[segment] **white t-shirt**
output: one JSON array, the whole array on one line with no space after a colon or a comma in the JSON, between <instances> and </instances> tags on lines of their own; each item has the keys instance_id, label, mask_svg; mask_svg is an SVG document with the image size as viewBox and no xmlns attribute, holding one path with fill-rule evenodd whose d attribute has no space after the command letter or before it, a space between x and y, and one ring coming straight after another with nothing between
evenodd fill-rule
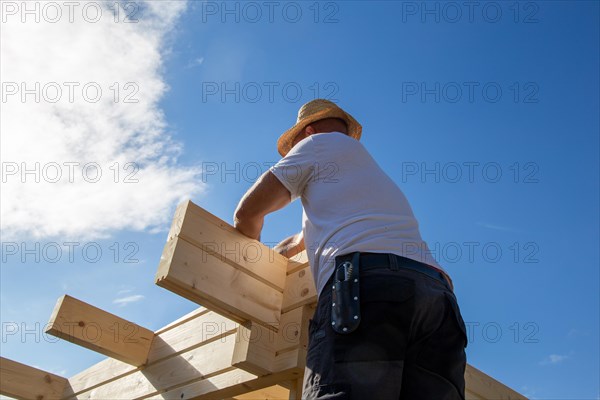
<instances>
[{"instance_id":1,"label":"white t-shirt","mask_svg":"<svg viewBox=\"0 0 600 400\"><path fill-rule=\"evenodd\" d=\"M335 257L356 251L379 253L392 253L426 263L445 272L432 257L426 243L422 240L418 227L418 223L406 198L400 189L379 166L360 142L342 133L332 132L311 135L301 141L270 170L290 192L292 201L301 197L303 208L303 234L311 269L319 295L335 268Z\"/></svg>"}]
</instances>

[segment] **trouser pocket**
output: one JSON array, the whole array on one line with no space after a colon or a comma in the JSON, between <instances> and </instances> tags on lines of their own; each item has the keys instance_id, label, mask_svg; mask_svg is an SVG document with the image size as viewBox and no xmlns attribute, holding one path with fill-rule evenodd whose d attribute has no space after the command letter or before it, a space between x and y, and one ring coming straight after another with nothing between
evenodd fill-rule
<instances>
[{"instance_id":1,"label":"trouser pocket","mask_svg":"<svg viewBox=\"0 0 600 400\"><path fill-rule=\"evenodd\" d=\"M362 277L361 282L361 323L355 331L349 334L341 334L333 333L334 351L334 362L341 362L382 361L404 360L412 318L414 311L414 281L388 271L383 273L369 274Z\"/></svg>"}]
</instances>

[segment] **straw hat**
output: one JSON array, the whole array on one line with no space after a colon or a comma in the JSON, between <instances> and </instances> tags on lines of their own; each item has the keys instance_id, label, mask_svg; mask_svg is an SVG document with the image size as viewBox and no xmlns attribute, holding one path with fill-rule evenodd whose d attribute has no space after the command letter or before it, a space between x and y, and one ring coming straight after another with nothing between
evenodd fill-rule
<instances>
[{"instance_id":1,"label":"straw hat","mask_svg":"<svg viewBox=\"0 0 600 400\"><path fill-rule=\"evenodd\" d=\"M348 135L358 140L361 138L362 126L349 114L343 110L334 103L328 100L322 99L315 99L303 105L299 110L296 124L281 135L278 140L277 145L279 153L284 156L290 151L293 142L296 136L308 125L316 121L327 118L338 118L345 121L348 129Z\"/></svg>"}]
</instances>

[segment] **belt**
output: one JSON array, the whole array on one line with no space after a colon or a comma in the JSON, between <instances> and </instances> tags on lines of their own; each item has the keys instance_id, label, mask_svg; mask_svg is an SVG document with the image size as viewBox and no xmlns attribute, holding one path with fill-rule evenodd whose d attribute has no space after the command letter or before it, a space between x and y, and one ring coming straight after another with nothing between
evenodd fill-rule
<instances>
[{"instance_id":1,"label":"belt","mask_svg":"<svg viewBox=\"0 0 600 400\"><path fill-rule=\"evenodd\" d=\"M442 272L430 265L405 257L389 253L375 253L363 252L360 253L359 270L366 270L384 267L388 267L393 270L396 269L407 269L416 271L422 273L431 277L450 287L452 287ZM339 265L341 262L348 261L352 258L352 254L349 254L336 257L336 265Z\"/></svg>"}]
</instances>

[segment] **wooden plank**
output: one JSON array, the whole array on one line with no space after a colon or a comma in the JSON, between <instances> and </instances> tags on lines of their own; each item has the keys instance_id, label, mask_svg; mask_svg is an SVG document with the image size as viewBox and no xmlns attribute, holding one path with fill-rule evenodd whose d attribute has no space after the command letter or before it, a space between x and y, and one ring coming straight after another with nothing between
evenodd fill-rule
<instances>
[{"instance_id":1,"label":"wooden plank","mask_svg":"<svg viewBox=\"0 0 600 400\"><path fill-rule=\"evenodd\" d=\"M469 388L466 388L465 393L465 399L468 400L486 400L486 399L470 391Z\"/></svg>"},{"instance_id":2,"label":"wooden plank","mask_svg":"<svg viewBox=\"0 0 600 400\"><path fill-rule=\"evenodd\" d=\"M47 333L124 362L137 366L143 365L146 361L154 335L152 331L67 295L63 295L57 302L48 324Z\"/></svg>"},{"instance_id":3,"label":"wooden plank","mask_svg":"<svg viewBox=\"0 0 600 400\"><path fill-rule=\"evenodd\" d=\"M54 399L60 399L69 382L66 378L2 357L0 357L0 394L12 397L18 399L36 400L41 399L47 400Z\"/></svg>"},{"instance_id":4,"label":"wooden plank","mask_svg":"<svg viewBox=\"0 0 600 400\"><path fill-rule=\"evenodd\" d=\"M467 365L465 372L466 391L471 395L470 399L479 399L477 398L500 400L527 400L527 398L479 370L471 365Z\"/></svg>"},{"instance_id":5,"label":"wooden plank","mask_svg":"<svg viewBox=\"0 0 600 400\"><path fill-rule=\"evenodd\" d=\"M277 290L236 268L196 246L180 238L176 238L168 243L161 259L161 263L156 280L157 284L205 307L218 312L238 322L244 322L248 320L256 321L267 327L279 323L283 294Z\"/></svg>"},{"instance_id":6,"label":"wooden plank","mask_svg":"<svg viewBox=\"0 0 600 400\"><path fill-rule=\"evenodd\" d=\"M216 399L221 399L234 396L238 394L248 392L250 388L235 390L236 386L245 385L249 382L256 381L258 377L246 371L234 368L217 375L196 381L182 387L173 389L150 397L147 399L176 400L186 399L186 400L210 398L212 396Z\"/></svg>"},{"instance_id":7,"label":"wooden plank","mask_svg":"<svg viewBox=\"0 0 600 400\"><path fill-rule=\"evenodd\" d=\"M287 275L285 288L283 297L282 310L283 313L303 305L312 304L317 302L317 296L315 284L309 267L308 265L303 268Z\"/></svg>"},{"instance_id":8,"label":"wooden plank","mask_svg":"<svg viewBox=\"0 0 600 400\"><path fill-rule=\"evenodd\" d=\"M99 362L69 378L69 382L70 386L66 388L63 398L75 398L82 393L109 383L125 376L139 370L139 368L112 358L108 358Z\"/></svg>"},{"instance_id":9,"label":"wooden plank","mask_svg":"<svg viewBox=\"0 0 600 400\"><path fill-rule=\"evenodd\" d=\"M235 333L238 325L232 321L214 312L200 313L197 310L181 318L185 322L169 329L162 328L158 330L149 353L147 365L151 365L171 357L175 357L182 353L211 341L221 340L225 336ZM69 380L71 386L64 396L71 397L109 383L139 370L131 365L110 358L100 362L72 377Z\"/></svg>"},{"instance_id":10,"label":"wooden plank","mask_svg":"<svg viewBox=\"0 0 600 400\"><path fill-rule=\"evenodd\" d=\"M243 271L258 280L283 292L288 262L287 258L277 253L259 241L251 239L242 234L229 224L190 201L186 201L179 205L174 218L169 236L169 241L177 237L182 238L232 266Z\"/></svg>"},{"instance_id":11,"label":"wooden plank","mask_svg":"<svg viewBox=\"0 0 600 400\"><path fill-rule=\"evenodd\" d=\"M155 335L159 335L164 332L168 330L173 329L177 327L206 313L211 312L207 308L200 306L195 310L191 312L172 322L156 331L155 330Z\"/></svg>"},{"instance_id":12,"label":"wooden plank","mask_svg":"<svg viewBox=\"0 0 600 400\"><path fill-rule=\"evenodd\" d=\"M273 370L276 371L284 371L293 370L299 375L303 373L306 361L306 349L300 347L294 349L283 352L276 355Z\"/></svg>"},{"instance_id":13,"label":"wooden plank","mask_svg":"<svg viewBox=\"0 0 600 400\"><path fill-rule=\"evenodd\" d=\"M305 250L300 253L288 259L287 270L287 275L297 271L309 265L308 256L306 250Z\"/></svg>"},{"instance_id":14,"label":"wooden plank","mask_svg":"<svg viewBox=\"0 0 600 400\"><path fill-rule=\"evenodd\" d=\"M273 386L243 394L236 396L231 399L240 400L287 400L289 397L290 390L280 385L275 385Z\"/></svg>"},{"instance_id":15,"label":"wooden plank","mask_svg":"<svg viewBox=\"0 0 600 400\"><path fill-rule=\"evenodd\" d=\"M281 327L276 348L277 349L273 369L274 372L290 370L297 372L299 377L303 376L305 366L308 343L308 321L314 314L315 308L315 304L301 306L300 308L285 313L284 323Z\"/></svg>"},{"instance_id":16,"label":"wooden plank","mask_svg":"<svg viewBox=\"0 0 600 400\"><path fill-rule=\"evenodd\" d=\"M236 344L232 358L231 365L259 376L271 373L275 358L275 343L277 334L273 331L264 327L259 324L249 321L244 324L240 325L236 334Z\"/></svg>"},{"instance_id":17,"label":"wooden plank","mask_svg":"<svg viewBox=\"0 0 600 400\"><path fill-rule=\"evenodd\" d=\"M275 361L277 354L303 347L305 350L308 343L308 320L314 313L314 308L310 306L303 306L283 314L276 333L256 323L250 321L240 326L237 336L232 365L257 375L264 375L275 371ZM292 361L283 365L287 368L297 367ZM304 361L298 361L303 365Z\"/></svg>"},{"instance_id":18,"label":"wooden plank","mask_svg":"<svg viewBox=\"0 0 600 400\"><path fill-rule=\"evenodd\" d=\"M219 400L233 397L274 385L287 380L297 379L298 375L298 371L283 371L279 373L262 376L257 376L245 371L238 369L232 369L232 370L204 379L198 381L182 387L159 394L150 398L155 399L178 400L184 399L187 400Z\"/></svg>"},{"instance_id":19,"label":"wooden plank","mask_svg":"<svg viewBox=\"0 0 600 400\"><path fill-rule=\"evenodd\" d=\"M303 377L291 382L291 389L289 392L289 400L302 400L303 384Z\"/></svg>"},{"instance_id":20,"label":"wooden plank","mask_svg":"<svg viewBox=\"0 0 600 400\"><path fill-rule=\"evenodd\" d=\"M149 364L153 364L167 358L175 356L190 349L207 343L214 340L221 341L224 337L235 333L240 325L214 312L211 312L189 321L182 329L174 329L163 333L155 338L156 343L153 345L149 354Z\"/></svg>"},{"instance_id":21,"label":"wooden plank","mask_svg":"<svg viewBox=\"0 0 600 400\"><path fill-rule=\"evenodd\" d=\"M275 347L277 352L281 352L301 346L307 347L308 341L308 320L314 315L315 305L306 305L291 310L283 314L281 320L276 338L276 343Z\"/></svg>"},{"instance_id":22,"label":"wooden plank","mask_svg":"<svg viewBox=\"0 0 600 400\"><path fill-rule=\"evenodd\" d=\"M218 374L231 369L231 359L235 343L235 334L230 334L219 340L214 340L173 357L165 359L86 392L81 393L75 397L78 399L136 399L148 397Z\"/></svg>"}]
</instances>

